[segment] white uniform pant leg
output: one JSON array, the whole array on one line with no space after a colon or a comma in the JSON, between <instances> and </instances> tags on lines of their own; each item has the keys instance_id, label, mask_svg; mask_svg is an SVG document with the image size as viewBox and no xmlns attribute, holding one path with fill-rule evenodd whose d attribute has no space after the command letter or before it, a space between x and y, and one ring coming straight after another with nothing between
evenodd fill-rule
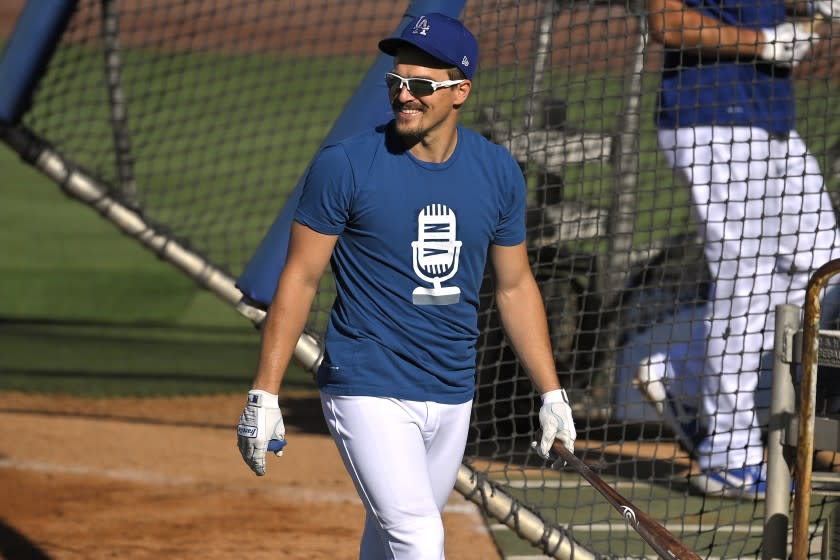
<instances>
[{"instance_id":1,"label":"white uniform pant leg","mask_svg":"<svg viewBox=\"0 0 840 560\"><path fill-rule=\"evenodd\" d=\"M737 466L760 463L763 456L756 419L752 412L761 352L772 349L775 306L780 303L803 304L808 279L819 266L840 256L840 240L835 217L818 164L795 131L786 139L771 138L761 129L717 127L704 127L660 132L659 142L669 163L691 185L691 196L715 286L708 309L706 358L703 381L703 409L714 435L701 449L698 459L702 467Z\"/></svg>"},{"instance_id":2,"label":"white uniform pant leg","mask_svg":"<svg viewBox=\"0 0 840 560\"><path fill-rule=\"evenodd\" d=\"M702 409L711 435L699 447L697 459L701 467L737 467L763 462L763 451L755 408L755 394L764 339L763 331L771 303L770 296L777 249L777 236L781 204L782 180L770 176L768 163L769 137L766 132L748 128L701 127L659 132L660 145L669 162L690 186L692 204L704 243L704 250L714 284L707 311L707 331L706 354L701 383L703 392Z\"/></svg>"},{"instance_id":3,"label":"white uniform pant leg","mask_svg":"<svg viewBox=\"0 0 840 560\"><path fill-rule=\"evenodd\" d=\"M398 559L439 560L444 558L444 535L441 513L452 491L463 456L469 425L471 402L454 405L373 397L339 396L322 393L321 398L324 415L339 452L365 506L367 514L360 550L361 560Z\"/></svg>"},{"instance_id":4,"label":"white uniform pant leg","mask_svg":"<svg viewBox=\"0 0 840 560\"><path fill-rule=\"evenodd\" d=\"M786 178L782 201L782 215L777 264L777 273L774 278L773 292L777 303L788 303L800 306L804 305L805 291L811 275L821 266L831 260L840 258L840 238L834 213L817 160L809 153L802 138L794 130L788 139L782 139L771 142L771 161L777 169L776 174ZM768 322L768 328L772 330L774 324L772 316Z\"/></svg>"}]
</instances>

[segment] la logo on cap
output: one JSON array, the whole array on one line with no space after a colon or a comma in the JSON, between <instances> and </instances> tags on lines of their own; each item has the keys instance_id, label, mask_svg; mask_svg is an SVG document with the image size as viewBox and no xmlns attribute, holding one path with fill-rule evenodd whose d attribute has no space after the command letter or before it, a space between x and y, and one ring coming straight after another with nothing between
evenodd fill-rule
<instances>
[{"instance_id":1,"label":"la logo on cap","mask_svg":"<svg viewBox=\"0 0 840 560\"><path fill-rule=\"evenodd\" d=\"M430 31L431 27L426 17L422 16L417 22L414 27L412 33L421 35L426 36L428 31Z\"/></svg>"}]
</instances>

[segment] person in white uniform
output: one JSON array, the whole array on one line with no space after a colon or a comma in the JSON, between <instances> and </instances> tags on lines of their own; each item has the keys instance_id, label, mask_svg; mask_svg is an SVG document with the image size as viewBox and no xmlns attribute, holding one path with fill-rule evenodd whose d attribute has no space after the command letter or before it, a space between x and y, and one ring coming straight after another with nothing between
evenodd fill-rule
<instances>
[{"instance_id":1,"label":"person in white uniform","mask_svg":"<svg viewBox=\"0 0 840 560\"><path fill-rule=\"evenodd\" d=\"M547 459L555 439L573 451L576 434L570 406L556 374L542 298L530 268L525 243L525 182L517 163L505 149L456 124L461 108L469 97L479 54L476 39L459 21L434 12L415 18L398 37L381 40L379 49L395 58L393 70L384 77L395 119L381 126L323 148L312 163L295 216L287 259L264 325L259 366L237 430L238 445L245 462L258 475L265 475L268 450L282 450L286 436L277 397L284 373L303 328L322 275L329 262L335 278L336 295L325 337L325 356L317 374L324 418L367 512L360 548L360 559L443 559L444 535L441 513L453 489L467 439L475 381L479 291L489 255L495 282L495 296L504 328L542 400L538 452Z\"/></svg>"},{"instance_id":2,"label":"person in white uniform","mask_svg":"<svg viewBox=\"0 0 840 560\"><path fill-rule=\"evenodd\" d=\"M818 164L794 128L795 110L792 70L808 53L816 39L810 23L787 21L788 9L781 0L648 0L651 37L666 47L656 120L660 150L683 184L687 184L713 282L705 323L706 343L701 375L702 399L700 415L706 433L687 434L691 452L702 471L689 481L707 495L765 497L764 449L754 403L762 353L773 349L774 307L781 303L802 304L808 279L819 266L840 256L840 239L835 217ZM642 363L638 377L649 396L660 403L666 398L667 356L659 356ZM840 18L839 0L819 0L810 6L829 17Z\"/></svg>"}]
</instances>

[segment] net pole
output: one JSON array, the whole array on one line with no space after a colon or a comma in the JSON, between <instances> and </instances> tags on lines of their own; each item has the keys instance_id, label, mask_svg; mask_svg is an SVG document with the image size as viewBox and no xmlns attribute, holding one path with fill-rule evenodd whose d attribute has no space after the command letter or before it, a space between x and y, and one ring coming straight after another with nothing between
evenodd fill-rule
<instances>
[{"instance_id":1,"label":"net pole","mask_svg":"<svg viewBox=\"0 0 840 560\"><path fill-rule=\"evenodd\" d=\"M599 338L598 352L605 357L600 370L603 377L592 385L597 388L614 386L620 325L614 323L621 304L620 295L627 282L633 259L633 239L636 215L639 166L640 109L643 90L643 76L645 56L648 39L648 31L645 18L636 14L639 31L630 77L627 81L619 132L613 145L613 191L609 212L607 243L608 247L600 273L600 292L605 303L602 324L610 325ZM598 395L597 401L604 407L600 412L607 417L611 415L612 399L610 395Z\"/></svg>"},{"instance_id":2,"label":"net pole","mask_svg":"<svg viewBox=\"0 0 840 560\"><path fill-rule=\"evenodd\" d=\"M139 207L134 170L131 137L128 122L128 105L122 82L122 65L119 40L119 8L116 0L101 0L102 16L101 31L104 48L104 63L106 83L108 91L111 127L114 141L114 149L119 187L118 191L123 202L133 208Z\"/></svg>"},{"instance_id":3,"label":"net pole","mask_svg":"<svg viewBox=\"0 0 840 560\"><path fill-rule=\"evenodd\" d=\"M792 343L794 334L800 329L800 306L788 304L781 304L775 307L774 356L772 375L772 392L767 441L767 490L765 502L764 530L762 540L763 558L769 560L780 560L787 557L787 544L791 496L791 473L785 457L785 434L789 420L796 415L796 399L792 373L793 353Z\"/></svg>"},{"instance_id":4,"label":"net pole","mask_svg":"<svg viewBox=\"0 0 840 560\"><path fill-rule=\"evenodd\" d=\"M641 100L643 89L642 84L646 46L648 41L646 19L638 16L639 36L634 55L634 62L625 97L620 134L617 140L614 172L615 184L610 212L612 227L609 236L609 265L606 270L605 293L612 302L625 286L632 258L633 238L636 214L639 170L639 140L641 116Z\"/></svg>"},{"instance_id":5,"label":"net pole","mask_svg":"<svg viewBox=\"0 0 840 560\"><path fill-rule=\"evenodd\" d=\"M13 128L0 128L0 137L27 162L60 186L66 194L92 208L121 231L167 262L174 265L204 288L235 308L247 318L256 324L260 324L265 316L263 311L242 303L242 293L235 285L234 279L202 256L184 246L149 223L137 212L110 195L105 187L92 177L71 165L57 152L52 149L31 131L21 126ZM316 338L304 332L295 347L294 358L309 372L316 371L322 358L321 348Z\"/></svg>"},{"instance_id":6,"label":"net pole","mask_svg":"<svg viewBox=\"0 0 840 560\"><path fill-rule=\"evenodd\" d=\"M477 505L487 514L503 523L519 536L534 545L539 547L552 558L560 560L594 560L597 556L582 545L572 540L562 528L548 524L544 520L476 471L464 462L459 469L456 480L455 490Z\"/></svg>"},{"instance_id":7,"label":"net pole","mask_svg":"<svg viewBox=\"0 0 840 560\"><path fill-rule=\"evenodd\" d=\"M73 167L60 155L28 129L20 126L14 128L0 127L0 138L26 161L61 187L66 194L97 211L101 216L163 260L174 265L203 287L233 307L259 327L265 317L265 311L246 304L242 298L242 293L235 285L234 279L195 252L183 246L176 240L157 230L138 213L108 194L107 190L96 179ZM489 515L504 523L521 537L551 553L558 559L594 560L596 556L582 545L571 540L561 528L547 524L523 504L483 477L466 464L461 464L454 489L477 505ZM321 346L316 336L304 332L298 341L294 353L295 359L310 372L316 371L323 357Z\"/></svg>"},{"instance_id":8,"label":"net pole","mask_svg":"<svg viewBox=\"0 0 840 560\"><path fill-rule=\"evenodd\" d=\"M820 294L833 276L840 274L840 259L835 259L824 264L812 274L807 286L803 311L801 372L799 385L798 430L796 448L795 486L792 530L792 558L807 558L809 547L811 494L813 463L818 367L819 363L819 326L821 314Z\"/></svg>"},{"instance_id":9,"label":"net pole","mask_svg":"<svg viewBox=\"0 0 840 560\"><path fill-rule=\"evenodd\" d=\"M539 21L535 50L533 57L531 90L526 103L523 128L527 130L536 125L535 118L537 98L542 92L546 65L552 42L554 19L557 10L555 0L549 0L545 6L543 14Z\"/></svg>"}]
</instances>

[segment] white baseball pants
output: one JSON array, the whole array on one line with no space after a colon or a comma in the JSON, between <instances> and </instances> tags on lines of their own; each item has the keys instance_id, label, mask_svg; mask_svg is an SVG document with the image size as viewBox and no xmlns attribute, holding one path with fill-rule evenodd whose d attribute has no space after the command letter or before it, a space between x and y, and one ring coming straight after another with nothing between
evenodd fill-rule
<instances>
[{"instance_id":1,"label":"white baseball pants","mask_svg":"<svg viewBox=\"0 0 840 560\"><path fill-rule=\"evenodd\" d=\"M471 401L456 405L362 396L337 396L321 392L321 399L324 416L348 472L353 480L367 513L360 549L360 560L440 560L444 558L444 532L441 514L453 489L466 444L472 405Z\"/></svg>"},{"instance_id":2,"label":"white baseball pants","mask_svg":"<svg viewBox=\"0 0 840 560\"><path fill-rule=\"evenodd\" d=\"M840 244L836 221L818 164L796 131L787 138L773 138L765 130L747 127L702 127L658 131L658 141L668 162L690 187L691 199L714 284L706 317L707 340L702 380L702 411L712 436L699 447L697 457L700 468L739 467L763 462L763 450L754 402L762 352L773 348L774 308L779 303L803 304L808 279L819 266L840 256Z\"/></svg>"}]
</instances>

